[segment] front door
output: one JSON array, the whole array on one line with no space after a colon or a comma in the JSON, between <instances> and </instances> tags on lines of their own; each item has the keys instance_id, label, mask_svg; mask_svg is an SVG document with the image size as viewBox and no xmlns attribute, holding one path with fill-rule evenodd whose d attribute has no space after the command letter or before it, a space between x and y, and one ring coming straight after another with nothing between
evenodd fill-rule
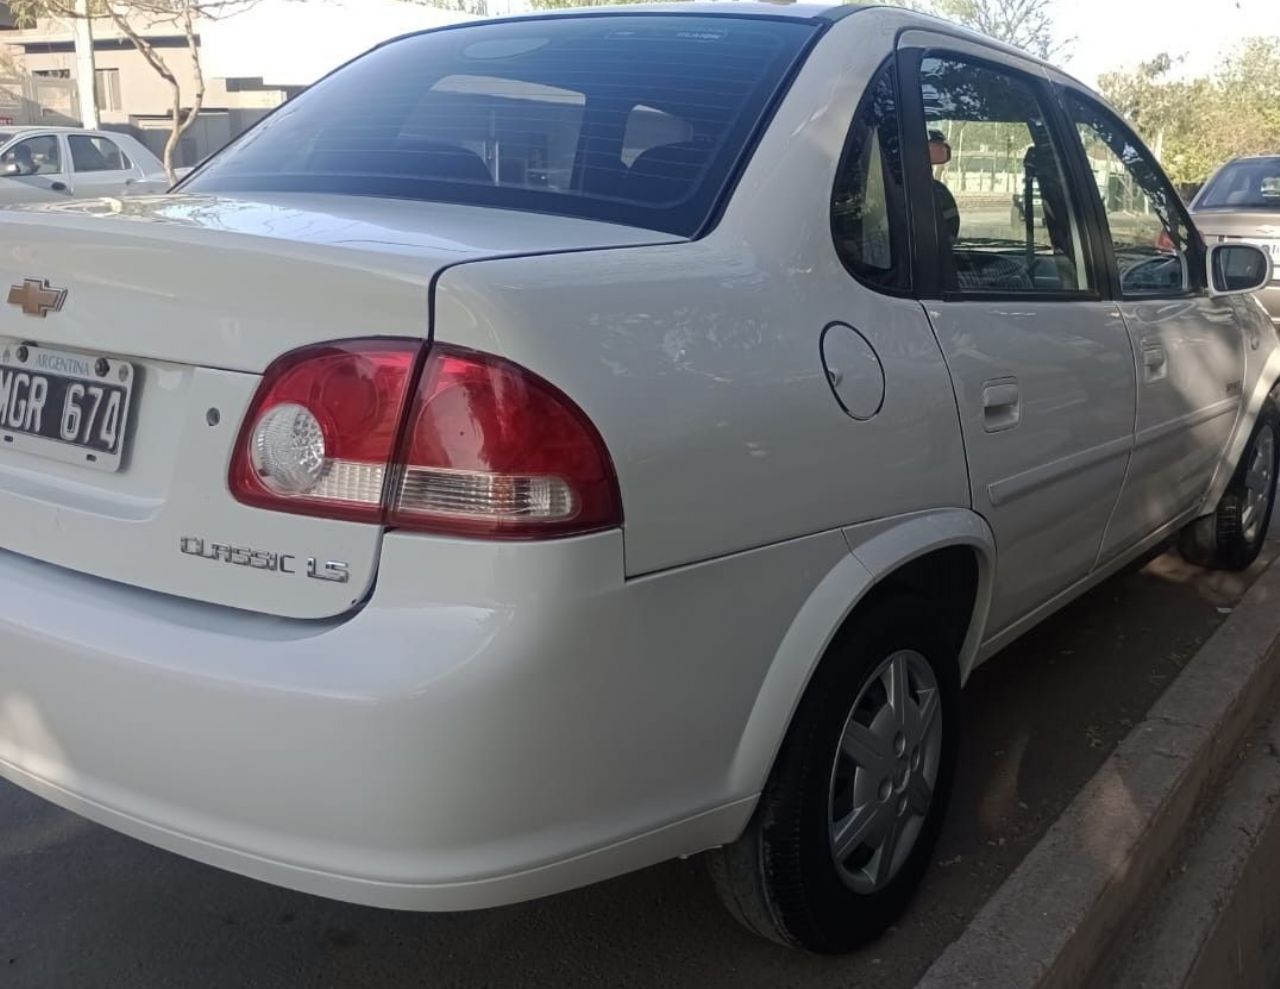
<instances>
[{"instance_id":1,"label":"front door","mask_svg":"<svg viewBox=\"0 0 1280 989\"><path fill-rule=\"evenodd\" d=\"M68 197L68 185L64 169L61 143L56 133L26 138L9 145L0 157L0 205L62 200Z\"/></svg>"},{"instance_id":2,"label":"front door","mask_svg":"<svg viewBox=\"0 0 1280 989\"><path fill-rule=\"evenodd\" d=\"M1104 219L1114 263L1111 274L1133 347L1138 385L1134 454L1129 476L1102 548L1104 562L1197 509L1206 492L1234 427L1240 409L1248 343L1228 301L1210 299L1205 291L1203 253L1180 200L1153 158L1120 120L1083 93L1068 89L1064 100L1097 190L1089 192Z\"/></svg>"},{"instance_id":3,"label":"front door","mask_svg":"<svg viewBox=\"0 0 1280 989\"><path fill-rule=\"evenodd\" d=\"M1044 77L1033 67L964 42L912 32L903 36L903 68L921 97L914 126L921 132L903 142L918 171L911 185L922 268L936 270L937 288L925 306L950 369L961 417L974 507L991 525L1000 554L989 628L996 636L1090 573L1122 485L1132 444L1135 402L1134 361L1125 325L1115 305L1102 300L1096 239L1083 219L1080 190L1064 157L1065 123Z\"/></svg>"}]
</instances>

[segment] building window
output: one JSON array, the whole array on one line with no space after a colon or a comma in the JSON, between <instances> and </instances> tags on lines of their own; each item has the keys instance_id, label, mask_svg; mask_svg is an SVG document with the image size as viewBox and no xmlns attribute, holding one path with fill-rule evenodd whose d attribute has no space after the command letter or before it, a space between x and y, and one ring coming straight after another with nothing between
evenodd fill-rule
<instances>
[{"instance_id":1,"label":"building window","mask_svg":"<svg viewBox=\"0 0 1280 989\"><path fill-rule=\"evenodd\" d=\"M71 74L70 69L46 69L42 70L34 70L30 73L34 78L49 79L71 79Z\"/></svg>"},{"instance_id":2,"label":"building window","mask_svg":"<svg viewBox=\"0 0 1280 989\"><path fill-rule=\"evenodd\" d=\"M122 109L120 86L119 70L115 68L95 70L95 87L96 101L100 110L115 111Z\"/></svg>"}]
</instances>

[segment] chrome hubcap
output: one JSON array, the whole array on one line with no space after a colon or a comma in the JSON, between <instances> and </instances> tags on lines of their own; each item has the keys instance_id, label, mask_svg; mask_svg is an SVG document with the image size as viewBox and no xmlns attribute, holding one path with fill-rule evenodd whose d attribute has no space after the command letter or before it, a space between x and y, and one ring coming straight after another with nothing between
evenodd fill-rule
<instances>
[{"instance_id":1,"label":"chrome hubcap","mask_svg":"<svg viewBox=\"0 0 1280 989\"><path fill-rule=\"evenodd\" d=\"M895 876L914 846L932 803L940 763L942 736L939 689L935 675L923 655L910 649L891 654L862 688L845 723L830 780L829 801L829 834L831 851L840 876L847 886L861 894L879 890Z\"/></svg>"},{"instance_id":2,"label":"chrome hubcap","mask_svg":"<svg viewBox=\"0 0 1280 989\"><path fill-rule=\"evenodd\" d=\"M1260 428L1254 444L1245 479L1244 506L1241 516L1241 525L1245 538L1251 543L1258 539L1273 493L1275 457L1275 433L1268 423Z\"/></svg>"}]
</instances>

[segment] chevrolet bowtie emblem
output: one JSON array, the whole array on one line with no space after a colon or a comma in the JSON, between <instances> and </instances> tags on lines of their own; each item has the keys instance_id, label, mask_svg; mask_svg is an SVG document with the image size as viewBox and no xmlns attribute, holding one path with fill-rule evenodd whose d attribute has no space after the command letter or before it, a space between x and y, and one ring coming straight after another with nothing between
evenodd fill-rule
<instances>
[{"instance_id":1,"label":"chevrolet bowtie emblem","mask_svg":"<svg viewBox=\"0 0 1280 989\"><path fill-rule=\"evenodd\" d=\"M11 286L7 300L8 304L19 307L25 315L41 318L45 318L50 312L60 312L68 294L66 289L56 289L50 286L49 281L30 278L26 278L22 284Z\"/></svg>"}]
</instances>

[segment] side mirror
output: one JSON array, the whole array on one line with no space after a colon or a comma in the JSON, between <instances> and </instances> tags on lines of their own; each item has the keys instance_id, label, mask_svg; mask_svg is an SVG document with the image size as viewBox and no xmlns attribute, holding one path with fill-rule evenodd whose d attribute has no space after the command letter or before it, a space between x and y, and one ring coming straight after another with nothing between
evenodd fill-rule
<instances>
[{"instance_id":1,"label":"side mirror","mask_svg":"<svg viewBox=\"0 0 1280 989\"><path fill-rule=\"evenodd\" d=\"M17 176L22 175L20 165L16 162L7 162L0 171L0 174L7 176Z\"/></svg>"},{"instance_id":2,"label":"side mirror","mask_svg":"<svg viewBox=\"0 0 1280 989\"><path fill-rule=\"evenodd\" d=\"M1273 263L1269 253L1251 244L1238 243L1212 244L1208 250L1207 259L1209 279L1209 294L1214 297L1251 293L1263 289L1271 282L1273 275Z\"/></svg>"}]
</instances>

